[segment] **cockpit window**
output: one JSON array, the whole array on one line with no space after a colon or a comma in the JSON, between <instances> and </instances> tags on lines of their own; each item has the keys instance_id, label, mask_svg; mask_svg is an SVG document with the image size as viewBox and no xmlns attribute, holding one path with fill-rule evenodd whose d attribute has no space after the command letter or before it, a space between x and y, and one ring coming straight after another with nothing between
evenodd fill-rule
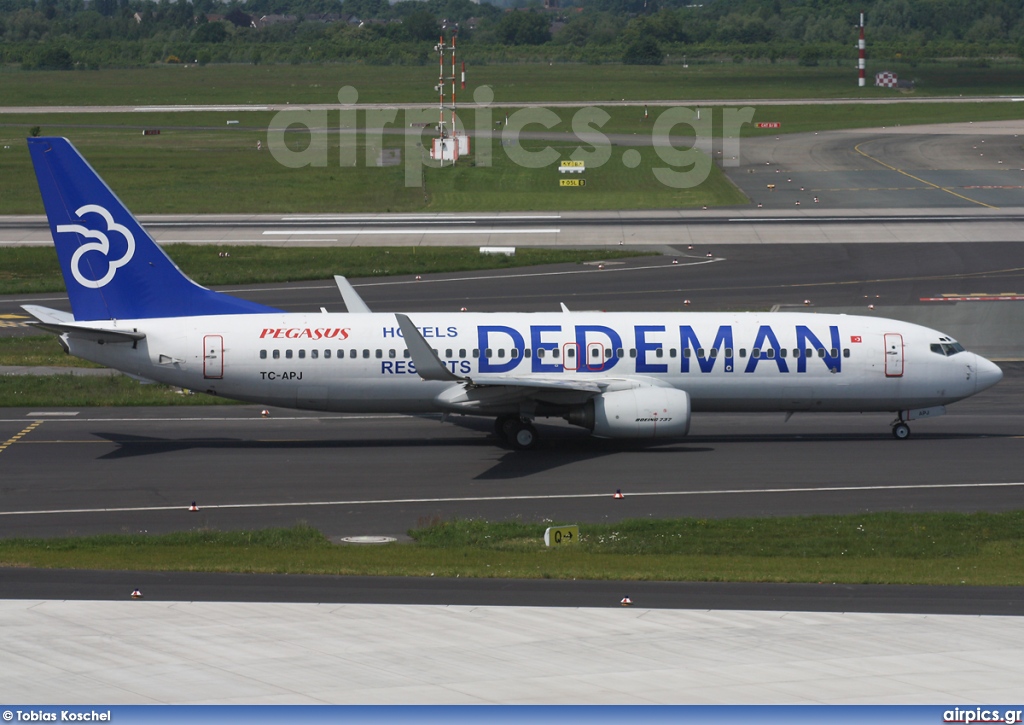
<instances>
[{"instance_id":1,"label":"cockpit window","mask_svg":"<svg viewBox=\"0 0 1024 725\"><path fill-rule=\"evenodd\" d=\"M939 343L934 343L930 344L930 350L934 353L948 357L965 351L965 348L959 343L947 337L942 337Z\"/></svg>"}]
</instances>

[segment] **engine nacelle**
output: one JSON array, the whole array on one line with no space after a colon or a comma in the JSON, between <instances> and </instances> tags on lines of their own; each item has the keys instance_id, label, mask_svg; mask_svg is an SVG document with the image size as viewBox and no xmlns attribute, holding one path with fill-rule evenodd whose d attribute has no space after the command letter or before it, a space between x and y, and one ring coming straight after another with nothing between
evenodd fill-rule
<instances>
[{"instance_id":1,"label":"engine nacelle","mask_svg":"<svg viewBox=\"0 0 1024 725\"><path fill-rule=\"evenodd\" d=\"M589 429L595 436L609 438L665 438L685 436L689 430L691 407L688 393L673 388L643 387L605 393L590 400L581 408L573 411L567 418L569 422Z\"/></svg>"}]
</instances>

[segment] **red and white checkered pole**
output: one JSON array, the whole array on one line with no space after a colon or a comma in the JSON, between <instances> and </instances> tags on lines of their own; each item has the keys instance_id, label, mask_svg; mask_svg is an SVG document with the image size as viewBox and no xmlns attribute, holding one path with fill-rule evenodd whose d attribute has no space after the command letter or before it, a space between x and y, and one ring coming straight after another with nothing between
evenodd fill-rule
<instances>
[{"instance_id":1,"label":"red and white checkered pole","mask_svg":"<svg viewBox=\"0 0 1024 725\"><path fill-rule=\"evenodd\" d=\"M864 13L860 12L860 27L858 47L859 54L858 67L859 74L858 87L865 87L866 83L865 72L865 41L864 18Z\"/></svg>"}]
</instances>

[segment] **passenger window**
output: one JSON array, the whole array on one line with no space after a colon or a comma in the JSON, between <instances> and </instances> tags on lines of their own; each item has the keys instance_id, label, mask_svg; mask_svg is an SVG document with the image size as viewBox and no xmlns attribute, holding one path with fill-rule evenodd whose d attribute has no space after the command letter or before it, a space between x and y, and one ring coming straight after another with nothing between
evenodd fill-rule
<instances>
[{"instance_id":1,"label":"passenger window","mask_svg":"<svg viewBox=\"0 0 1024 725\"><path fill-rule=\"evenodd\" d=\"M304 349L300 349L298 352L298 358L301 359L305 359L306 355L306 351Z\"/></svg>"},{"instance_id":2,"label":"passenger window","mask_svg":"<svg viewBox=\"0 0 1024 725\"><path fill-rule=\"evenodd\" d=\"M576 354L576 348L571 346L566 349L566 354L568 358L575 358Z\"/></svg>"},{"instance_id":3,"label":"passenger window","mask_svg":"<svg viewBox=\"0 0 1024 725\"><path fill-rule=\"evenodd\" d=\"M293 355L293 350L289 349L285 351L285 355L286 359L292 359Z\"/></svg>"},{"instance_id":4,"label":"passenger window","mask_svg":"<svg viewBox=\"0 0 1024 725\"><path fill-rule=\"evenodd\" d=\"M272 354L273 359L279 359L280 357L280 351L278 350L274 350Z\"/></svg>"},{"instance_id":5,"label":"passenger window","mask_svg":"<svg viewBox=\"0 0 1024 725\"><path fill-rule=\"evenodd\" d=\"M733 356L733 349L731 348L725 348L725 357L730 358L734 357Z\"/></svg>"},{"instance_id":6,"label":"passenger window","mask_svg":"<svg viewBox=\"0 0 1024 725\"><path fill-rule=\"evenodd\" d=\"M825 354L825 350L820 348L818 350L818 357L820 358L824 358Z\"/></svg>"},{"instance_id":7,"label":"passenger window","mask_svg":"<svg viewBox=\"0 0 1024 725\"><path fill-rule=\"evenodd\" d=\"M479 349L473 349L472 352L472 357L475 358L479 358Z\"/></svg>"},{"instance_id":8,"label":"passenger window","mask_svg":"<svg viewBox=\"0 0 1024 725\"><path fill-rule=\"evenodd\" d=\"M718 354L718 348L711 348L709 352L711 358L717 358Z\"/></svg>"},{"instance_id":9,"label":"passenger window","mask_svg":"<svg viewBox=\"0 0 1024 725\"><path fill-rule=\"evenodd\" d=\"M362 353L362 357L367 360L370 356L370 353L369 349L364 349Z\"/></svg>"},{"instance_id":10,"label":"passenger window","mask_svg":"<svg viewBox=\"0 0 1024 725\"><path fill-rule=\"evenodd\" d=\"M843 350L843 354L844 358L849 358L850 356L850 349L847 348Z\"/></svg>"},{"instance_id":11,"label":"passenger window","mask_svg":"<svg viewBox=\"0 0 1024 725\"><path fill-rule=\"evenodd\" d=\"M332 357L332 353L330 349L328 349L324 351L324 357L325 359L329 359Z\"/></svg>"},{"instance_id":12,"label":"passenger window","mask_svg":"<svg viewBox=\"0 0 1024 725\"><path fill-rule=\"evenodd\" d=\"M527 347L524 351L524 357L527 358L531 358L531 349Z\"/></svg>"},{"instance_id":13,"label":"passenger window","mask_svg":"<svg viewBox=\"0 0 1024 725\"><path fill-rule=\"evenodd\" d=\"M746 358L747 354L747 352L745 348L741 348L739 351L739 357L742 358Z\"/></svg>"},{"instance_id":14,"label":"passenger window","mask_svg":"<svg viewBox=\"0 0 1024 725\"><path fill-rule=\"evenodd\" d=\"M658 359L663 357L663 349L661 348L657 348L656 351L655 355Z\"/></svg>"},{"instance_id":15,"label":"passenger window","mask_svg":"<svg viewBox=\"0 0 1024 725\"><path fill-rule=\"evenodd\" d=\"M637 352L635 348L631 348L629 352L630 359L631 358L636 358L637 356Z\"/></svg>"},{"instance_id":16,"label":"passenger window","mask_svg":"<svg viewBox=\"0 0 1024 725\"><path fill-rule=\"evenodd\" d=\"M689 358L692 356L692 352L691 348L687 348L683 350L683 355L685 358Z\"/></svg>"},{"instance_id":17,"label":"passenger window","mask_svg":"<svg viewBox=\"0 0 1024 725\"><path fill-rule=\"evenodd\" d=\"M787 356L787 350L784 348L780 348L779 352L779 356L782 358L786 358Z\"/></svg>"},{"instance_id":18,"label":"passenger window","mask_svg":"<svg viewBox=\"0 0 1024 725\"><path fill-rule=\"evenodd\" d=\"M612 349L610 348L606 348L604 352L604 356L606 360L611 358L613 353Z\"/></svg>"},{"instance_id":19,"label":"passenger window","mask_svg":"<svg viewBox=\"0 0 1024 725\"><path fill-rule=\"evenodd\" d=\"M800 356L800 350L794 348L792 352L793 357L795 358L799 358Z\"/></svg>"},{"instance_id":20,"label":"passenger window","mask_svg":"<svg viewBox=\"0 0 1024 725\"><path fill-rule=\"evenodd\" d=\"M766 357L768 359L774 359L775 357L775 350L774 348L770 348L765 351Z\"/></svg>"},{"instance_id":21,"label":"passenger window","mask_svg":"<svg viewBox=\"0 0 1024 725\"><path fill-rule=\"evenodd\" d=\"M669 352L670 359L671 358L676 358L677 352L675 348L671 348Z\"/></svg>"},{"instance_id":22,"label":"passenger window","mask_svg":"<svg viewBox=\"0 0 1024 725\"><path fill-rule=\"evenodd\" d=\"M697 357L702 359L705 358L705 349L703 348L698 348L696 352L697 352Z\"/></svg>"},{"instance_id":23,"label":"passenger window","mask_svg":"<svg viewBox=\"0 0 1024 725\"><path fill-rule=\"evenodd\" d=\"M459 352L459 358L465 359L466 355L466 350L464 349L460 349Z\"/></svg>"},{"instance_id":24,"label":"passenger window","mask_svg":"<svg viewBox=\"0 0 1024 725\"><path fill-rule=\"evenodd\" d=\"M448 358L452 358L452 349L446 349L445 353L445 357Z\"/></svg>"},{"instance_id":25,"label":"passenger window","mask_svg":"<svg viewBox=\"0 0 1024 725\"><path fill-rule=\"evenodd\" d=\"M376 349L375 352L375 358L380 359L384 358L383 357L383 351L380 349Z\"/></svg>"},{"instance_id":26,"label":"passenger window","mask_svg":"<svg viewBox=\"0 0 1024 725\"><path fill-rule=\"evenodd\" d=\"M552 352L552 356L555 360L559 358L559 350L558 348L554 348L551 352Z\"/></svg>"},{"instance_id":27,"label":"passenger window","mask_svg":"<svg viewBox=\"0 0 1024 725\"><path fill-rule=\"evenodd\" d=\"M485 357L490 358L492 357L492 349L486 349L485 352Z\"/></svg>"},{"instance_id":28,"label":"passenger window","mask_svg":"<svg viewBox=\"0 0 1024 725\"><path fill-rule=\"evenodd\" d=\"M754 348L751 352L751 356L756 359L759 359L760 357L761 350L758 348Z\"/></svg>"},{"instance_id":29,"label":"passenger window","mask_svg":"<svg viewBox=\"0 0 1024 725\"><path fill-rule=\"evenodd\" d=\"M541 348L537 350L537 357L540 358L544 358L545 356L545 349Z\"/></svg>"},{"instance_id":30,"label":"passenger window","mask_svg":"<svg viewBox=\"0 0 1024 725\"><path fill-rule=\"evenodd\" d=\"M504 358L505 356L505 350L503 349L499 349L498 352L498 357L500 358Z\"/></svg>"},{"instance_id":31,"label":"passenger window","mask_svg":"<svg viewBox=\"0 0 1024 725\"><path fill-rule=\"evenodd\" d=\"M394 349L389 349L388 354L389 359L393 359L397 357L397 351Z\"/></svg>"},{"instance_id":32,"label":"passenger window","mask_svg":"<svg viewBox=\"0 0 1024 725\"><path fill-rule=\"evenodd\" d=\"M259 355L260 359L266 359L267 357L267 352L264 348L264 350L260 350L260 354Z\"/></svg>"},{"instance_id":33,"label":"passenger window","mask_svg":"<svg viewBox=\"0 0 1024 725\"><path fill-rule=\"evenodd\" d=\"M518 359L519 355L519 350L515 348L513 348L510 352L510 357L514 359Z\"/></svg>"},{"instance_id":34,"label":"passenger window","mask_svg":"<svg viewBox=\"0 0 1024 725\"><path fill-rule=\"evenodd\" d=\"M349 356L351 360L357 358L357 352L359 352L355 349L351 349Z\"/></svg>"},{"instance_id":35,"label":"passenger window","mask_svg":"<svg viewBox=\"0 0 1024 725\"><path fill-rule=\"evenodd\" d=\"M618 358L624 358L625 352L625 350L621 348L616 349L616 354Z\"/></svg>"},{"instance_id":36,"label":"passenger window","mask_svg":"<svg viewBox=\"0 0 1024 725\"><path fill-rule=\"evenodd\" d=\"M600 353L599 348L595 347L591 349L591 357L596 359L600 357Z\"/></svg>"},{"instance_id":37,"label":"passenger window","mask_svg":"<svg viewBox=\"0 0 1024 725\"><path fill-rule=\"evenodd\" d=\"M411 358L411 353L410 351L407 347L403 352L403 357L407 359Z\"/></svg>"},{"instance_id":38,"label":"passenger window","mask_svg":"<svg viewBox=\"0 0 1024 725\"><path fill-rule=\"evenodd\" d=\"M805 352L806 352L806 357L809 358L813 357L813 350L808 348Z\"/></svg>"},{"instance_id":39,"label":"passenger window","mask_svg":"<svg viewBox=\"0 0 1024 725\"><path fill-rule=\"evenodd\" d=\"M314 349L315 350L311 350L310 355L311 359L318 359L319 355L319 354L318 350Z\"/></svg>"},{"instance_id":40,"label":"passenger window","mask_svg":"<svg viewBox=\"0 0 1024 725\"><path fill-rule=\"evenodd\" d=\"M831 349L830 350L830 357L834 358L838 357L838 350L834 348L833 348Z\"/></svg>"}]
</instances>

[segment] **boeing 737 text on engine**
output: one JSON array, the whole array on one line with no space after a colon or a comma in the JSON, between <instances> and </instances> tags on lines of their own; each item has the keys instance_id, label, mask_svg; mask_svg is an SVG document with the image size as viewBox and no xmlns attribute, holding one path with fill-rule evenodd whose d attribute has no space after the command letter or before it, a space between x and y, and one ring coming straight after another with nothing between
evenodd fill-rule
<instances>
[{"instance_id":1,"label":"boeing 737 text on engine","mask_svg":"<svg viewBox=\"0 0 1024 725\"><path fill-rule=\"evenodd\" d=\"M372 313L345 278L336 277L348 313L289 313L203 288L184 276L72 145L63 138L35 138L27 140L71 303L72 313L25 305L42 329L58 334L67 352L138 377L245 401L322 411L466 414L494 417L496 435L518 448L531 448L537 441L534 419L557 416L605 438L659 439L686 436L693 411L850 412L892 411L894 437L907 438L909 420L942 415L946 405L988 388L1001 380L1001 369L940 332L896 320L810 313L604 313L563 311L559 313Z\"/></svg>"}]
</instances>

